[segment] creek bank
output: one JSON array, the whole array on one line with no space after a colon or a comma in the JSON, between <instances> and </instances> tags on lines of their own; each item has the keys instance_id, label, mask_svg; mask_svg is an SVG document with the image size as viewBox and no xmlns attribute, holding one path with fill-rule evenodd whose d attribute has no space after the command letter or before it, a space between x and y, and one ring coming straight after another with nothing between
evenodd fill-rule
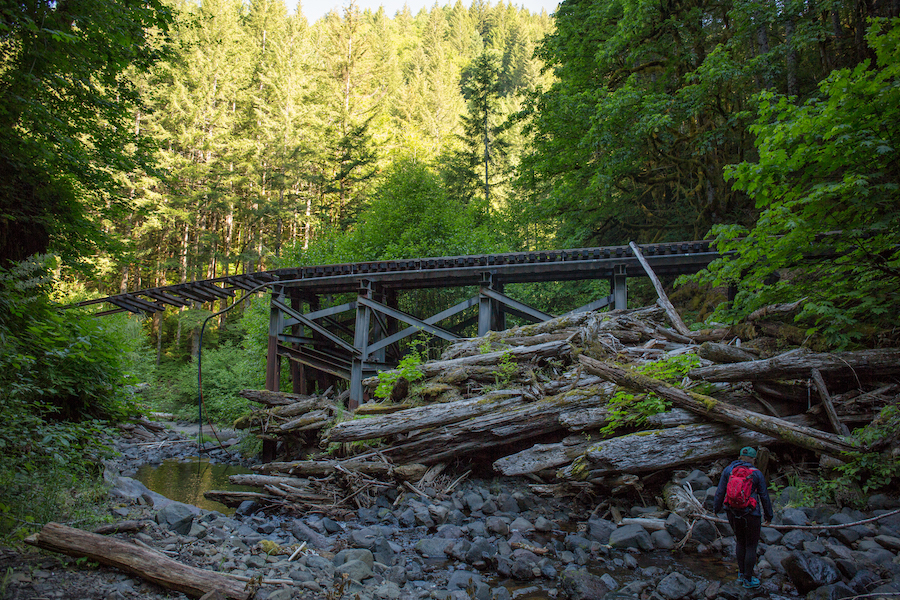
<instances>
[{"instance_id":1,"label":"creek bank","mask_svg":"<svg viewBox=\"0 0 900 600\"><path fill-rule=\"evenodd\" d=\"M461 479L454 474L433 483L433 498L392 488L375 497L373 506L334 512L274 513L253 502L245 502L233 517L171 501L127 477L114 475L111 510L116 520L137 521L136 529L115 536L156 550L184 564L253 582L257 600L341 598L382 599L500 600L519 598L682 600L731 600L761 596L836 598L862 594L890 595L900 593L900 514L863 525L821 532L764 528L758 570L764 586L752 591L737 587L732 559L734 543L727 526L700 520L693 522L657 505L645 506L620 500L542 495L548 488L525 483L521 478ZM118 600L128 598L187 598L107 567L89 571L67 559L40 559L57 563L15 574L8 587L8 598L73 597ZM871 497L865 512L829 507L785 507L797 494L789 487L776 497L776 524L847 523L886 513L900 504L900 499L879 495ZM672 481L682 487L688 483L698 501L709 506L720 463L707 469L675 472ZM695 566L700 559L714 566L705 574ZM681 550L673 550L691 531ZM140 446L139 455L152 446Z\"/></svg>"}]
</instances>

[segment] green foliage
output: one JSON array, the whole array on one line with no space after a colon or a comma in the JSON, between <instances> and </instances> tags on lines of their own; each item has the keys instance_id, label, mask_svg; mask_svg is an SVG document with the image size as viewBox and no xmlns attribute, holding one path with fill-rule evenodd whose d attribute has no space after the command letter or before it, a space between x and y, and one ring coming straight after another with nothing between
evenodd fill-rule
<instances>
[{"instance_id":1,"label":"green foliage","mask_svg":"<svg viewBox=\"0 0 900 600\"><path fill-rule=\"evenodd\" d=\"M40 524L52 519L67 519L73 517L99 484L98 464L112 452L105 442L109 436L105 422L128 415L134 406L126 392L127 353L121 350L121 337L115 335L98 320L70 310L63 313L50 299L53 281L49 268L55 264L48 257L35 257L0 273L0 397L4 398L0 406L0 536L20 537L30 532L31 524Z\"/></svg>"},{"instance_id":2,"label":"green foliage","mask_svg":"<svg viewBox=\"0 0 900 600\"><path fill-rule=\"evenodd\" d=\"M795 103L795 99L764 91L759 97L759 119L752 129L757 137L758 161L738 164L728 170L736 188L749 194L762 212L753 228L722 224L712 229L720 253L734 253L717 261L697 277L700 282L716 285L736 285L739 291L732 307L721 305L712 320L730 322L768 304L803 300L797 322L835 348L847 348L876 330L895 326L895 302L900 286L900 192L897 176L900 164L900 20L875 21L867 37L878 58L876 66L864 63L854 68L835 71L819 85L818 95L803 103Z\"/></svg>"},{"instance_id":3,"label":"green foliage","mask_svg":"<svg viewBox=\"0 0 900 600\"><path fill-rule=\"evenodd\" d=\"M250 402L239 396L238 392L244 389L261 389L264 384L262 378L265 371L260 369L253 351L227 343L218 348L204 349L202 355L202 373L204 421L209 420L215 423L228 425L249 410ZM179 418L195 421L198 416L198 378L196 361L183 364L171 364L163 366L158 370L156 380L146 395L156 410L175 413Z\"/></svg>"},{"instance_id":4,"label":"green foliage","mask_svg":"<svg viewBox=\"0 0 900 600\"><path fill-rule=\"evenodd\" d=\"M654 394L642 394L636 395L618 388L606 405L609 412L608 423L600 431L605 434L610 435L625 427L633 427L645 423L648 417L668 410L672 404ZM681 354L662 360L648 363L635 369L639 373L674 384L680 383L690 370L700 365L700 358L694 354Z\"/></svg>"},{"instance_id":5,"label":"green foliage","mask_svg":"<svg viewBox=\"0 0 900 600\"><path fill-rule=\"evenodd\" d=\"M497 362L495 372L494 370L495 385L500 386L505 386L509 384L518 371L518 364L515 360L511 352L507 350L503 352Z\"/></svg>"},{"instance_id":6,"label":"green foliage","mask_svg":"<svg viewBox=\"0 0 900 600\"><path fill-rule=\"evenodd\" d=\"M388 371L383 371L378 374L379 383L374 393L376 397L383 399L389 398L396 384L399 380L404 379L410 383L417 381L425 377L419 367L423 363L425 358L422 351L414 349L401 359L396 369Z\"/></svg>"},{"instance_id":7,"label":"green foliage","mask_svg":"<svg viewBox=\"0 0 900 600\"><path fill-rule=\"evenodd\" d=\"M883 489L888 489L892 482L900 479L900 456L893 455L890 451L884 452L861 451L845 453L841 458L847 461L838 468L846 477L860 485L863 493L868 494ZM886 440L896 439L897 433L900 429L900 405L894 404L885 407L873 421L865 427L854 431L853 436L868 446Z\"/></svg>"},{"instance_id":8,"label":"green foliage","mask_svg":"<svg viewBox=\"0 0 900 600\"><path fill-rule=\"evenodd\" d=\"M132 111L141 107L141 95L126 73L129 68L147 70L163 55L165 34L172 17L167 4L159 0L91 0L77 3L33 2L5 3L0 21L0 46L3 55L0 77L0 208L0 262L23 259L32 254L54 249L75 264L97 247L111 248L102 219L117 219L122 213L128 194L119 194L115 175L147 163L147 146L135 131Z\"/></svg>"}]
</instances>

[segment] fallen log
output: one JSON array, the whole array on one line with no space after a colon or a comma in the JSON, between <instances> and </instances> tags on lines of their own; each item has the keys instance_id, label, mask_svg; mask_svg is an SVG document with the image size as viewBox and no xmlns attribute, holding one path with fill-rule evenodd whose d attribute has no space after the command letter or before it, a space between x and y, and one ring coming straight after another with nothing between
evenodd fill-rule
<instances>
[{"instance_id":1,"label":"fallen log","mask_svg":"<svg viewBox=\"0 0 900 600\"><path fill-rule=\"evenodd\" d=\"M692 332L685 324L671 303L666 294L661 283L638 247L633 241L628 244L632 250L651 281L658 296L658 302L664 309L666 313L676 330L683 336L690 336Z\"/></svg>"},{"instance_id":2,"label":"fallen log","mask_svg":"<svg viewBox=\"0 0 900 600\"><path fill-rule=\"evenodd\" d=\"M212 591L217 591L227 598L247 600L252 594L245 584L219 574L183 564L155 551L146 549L129 542L83 531L55 523L48 523L37 533L24 540L29 545L77 557L82 557L132 573L164 587L196 597L200 597Z\"/></svg>"},{"instance_id":3,"label":"fallen log","mask_svg":"<svg viewBox=\"0 0 900 600\"><path fill-rule=\"evenodd\" d=\"M240 396L252 401L271 407L289 405L302 401L313 400L317 400L319 397L284 392L280 392L264 390L254 390L246 389L239 392Z\"/></svg>"},{"instance_id":4,"label":"fallen log","mask_svg":"<svg viewBox=\"0 0 900 600\"><path fill-rule=\"evenodd\" d=\"M339 471L348 471L374 477L394 477L401 480L417 481L427 472L427 467L421 464L401 464L395 465L380 461L359 460L350 459L342 461L331 460L276 462L257 465L250 467L255 471L270 474L282 473L288 476L319 477L330 475Z\"/></svg>"},{"instance_id":5,"label":"fallen log","mask_svg":"<svg viewBox=\"0 0 900 600\"><path fill-rule=\"evenodd\" d=\"M709 360L715 363L735 363L756 360L758 357L736 346L712 342L704 342L700 347L697 354L702 358Z\"/></svg>"},{"instance_id":6,"label":"fallen log","mask_svg":"<svg viewBox=\"0 0 900 600\"><path fill-rule=\"evenodd\" d=\"M850 433L848 428L839 418L837 414L829 391L819 369L813 367L811 374L813 381L819 393L820 398L824 407L830 423L835 432L849 437Z\"/></svg>"},{"instance_id":7,"label":"fallen log","mask_svg":"<svg viewBox=\"0 0 900 600\"><path fill-rule=\"evenodd\" d=\"M273 499L270 495L261 492L241 491L210 490L203 493L205 498L222 504L229 507L237 507L243 502L248 500L265 504L271 503Z\"/></svg>"},{"instance_id":8,"label":"fallen log","mask_svg":"<svg viewBox=\"0 0 900 600\"><path fill-rule=\"evenodd\" d=\"M511 444L564 430L558 419L560 413L605 405L615 388L607 383L587 388L578 388L572 391L525 403L518 407L489 413L413 435L404 442L393 445L391 455L396 460L405 462L412 461L430 464L441 462L464 455L486 451L498 446Z\"/></svg>"},{"instance_id":9,"label":"fallen log","mask_svg":"<svg viewBox=\"0 0 900 600\"><path fill-rule=\"evenodd\" d=\"M707 396L683 390L656 379L622 369L581 355L578 359L590 373L605 377L623 387L636 390L654 393L680 407L714 420L740 427L744 427L789 443L821 453L838 456L842 453L861 449L854 440L842 436L832 435L812 428L799 426L782 419L753 412ZM736 363L739 366L747 363Z\"/></svg>"},{"instance_id":10,"label":"fallen log","mask_svg":"<svg viewBox=\"0 0 900 600\"><path fill-rule=\"evenodd\" d=\"M545 358L558 358L569 355L571 351L571 346L567 341L563 340L528 346L512 347L503 351L467 356L455 359L443 361L433 361L422 364L418 368L426 378L436 377L445 371L459 367L474 366L494 366L504 360L512 360L518 363Z\"/></svg>"},{"instance_id":11,"label":"fallen log","mask_svg":"<svg viewBox=\"0 0 900 600\"><path fill-rule=\"evenodd\" d=\"M522 396L512 391L495 391L479 397L452 402L416 407L382 416L378 416L338 423L328 433L327 442L346 442L370 439L441 425L445 425L520 404L524 401Z\"/></svg>"},{"instance_id":12,"label":"fallen log","mask_svg":"<svg viewBox=\"0 0 900 600\"><path fill-rule=\"evenodd\" d=\"M700 379L708 381L737 381L767 379L783 379L810 378L813 367L830 375L852 375L863 372L869 375L893 375L900 374L900 349L883 349L828 353L815 353L805 349L797 349L769 359L744 362L726 365L718 365L695 368L687 374L692 379Z\"/></svg>"},{"instance_id":13,"label":"fallen log","mask_svg":"<svg viewBox=\"0 0 900 600\"><path fill-rule=\"evenodd\" d=\"M536 444L530 448L520 452L500 458L493 463L494 469L504 475L509 476L523 475L549 469L554 469L571 462L579 456L583 455L587 448L596 441L590 437L578 436L569 436L560 442L551 444Z\"/></svg>"},{"instance_id":14,"label":"fallen log","mask_svg":"<svg viewBox=\"0 0 900 600\"><path fill-rule=\"evenodd\" d=\"M559 478L583 481L618 473L635 473L675 468L687 464L712 460L729 456L736 456L741 447L763 445L778 441L773 437L743 428L737 428L722 424L695 424L663 429L638 432L596 442L589 445L583 456L558 472Z\"/></svg>"},{"instance_id":15,"label":"fallen log","mask_svg":"<svg viewBox=\"0 0 900 600\"><path fill-rule=\"evenodd\" d=\"M253 426L256 423L262 423L272 419L278 421L301 415L320 407L323 403L322 399L315 397L313 398L307 398L290 404L278 405L266 410L256 410L235 420L233 427L236 429L246 429ZM249 391L251 390L244 390L241 394Z\"/></svg>"}]
</instances>

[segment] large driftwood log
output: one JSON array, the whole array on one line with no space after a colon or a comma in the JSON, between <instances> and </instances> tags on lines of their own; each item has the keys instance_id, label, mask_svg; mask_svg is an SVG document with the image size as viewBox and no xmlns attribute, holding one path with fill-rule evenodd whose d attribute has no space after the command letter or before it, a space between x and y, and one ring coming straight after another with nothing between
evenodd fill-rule
<instances>
[{"instance_id":1,"label":"large driftwood log","mask_svg":"<svg viewBox=\"0 0 900 600\"><path fill-rule=\"evenodd\" d=\"M503 351L467 356L452 360L427 362L417 368L428 378L438 376L444 371L458 367L496 365L507 358L516 362L522 362L544 358L557 358L569 355L571 351L571 346L566 340L527 346L512 347Z\"/></svg>"},{"instance_id":2,"label":"large driftwood log","mask_svg":"<svg viewBox=\"0 0 900 600\"><path fill-rule=\"evenodd\" d=\"M217 573L189 566L149 549L115 538L106 537L53 523L49 523L39 532L24 540L30 545L76 557L82 557L127 571L164 587L198 597L215 590L228 598L243 600L250 598L251 593L245 584Z\"/></svg>"},{"instance_id":3,"label":"large driftwood log","mask_svg":"<svg viewBox=\"0 0 900 600\"><path fill-rule=\"evenodd\" d=\"M370 439L441 425L445 425L498 410L503 410L509 407L519 405L526 401L522 396L511 391L496 391L475 398L412 408L387 415L338 423L329 431L327 441L332 442L346 442Z\"/></svg>"},{"instance_id":4,"label":"large driftwood log","mask_svg":"<svg viewBox=\"0 0 900 600\"><path fill-rule=\"evenodd\" d=\"M773 379L810 378L813 367L826 374L850 375L861 372L871 375L893 375L900 374L900 349L883 349L828 353L815 353L805 349L797 349L769 359L696 368L689 372L689 378L710 381L735 381Z\"/></svg>"},{"instance_id":5,"label":"large driftwood log","mask_svg":"<svg viewBox=\"0 0 900 600\"><path fill-rule=\"evenodd\" d=\"M606 377L617 384L630 389L652 392L680 407L714 420L740 427L744 427L817 452L833 455L860 449L852 440L842 436L832 435L812 428L799 426L785 420L756 413L697 393L689 392L644 375L628 371L581 355L579 359L588 371L597 375Z\"/></svg>"},{"instance_id":6,"label":"large driftwood log","mask_svg":"<svg viewBox=\"0 0 900 600\"><path fill-rule=\"evenodd\" d=\"M427 464L442 462L459 456L487 450L502 445L510 444L563 430L558 417L563 412L605 405L615 387L607 383L587 388L582 388L534 401L513 409L497 411L410 436L404 443L395 444L390 455L397 460L421 462Z\"/></svg>"},{"instance_id":7,"label":"large driftwood log","mask_svg":"<svg viewBox=\"0 0 900 600\"><path fill-rule=\"evenodd\" d=\"M737 346L713 342L705 342L699 348L698 353L700 357L711 361L715 363L735 363L756 360L756 356Z\"/></svg>"},{"instance_id":8,"label":"large driftwood log","mask_svg":"<svg viewBox=\"0 0 900 600\"><path fill-rule=\"evenodd\" d=\"M736 455L742 446L769 444L777 440L773 437L746 429L736 428L721 424L697 424L657 430L638 432L597 442L589 446L582 458L557 473L564 479L587 480L616 473L635 473L673 468L686 464L711 460Z\"/></svg>"},{"instance_id":9,"label":"large driftwood log","mask_svg":"<svg viewBox=\"0 0 900 600\"><path fill-rule=\"evenodd\" d=\"M319 399L318 397L291 393L262 390L254 390L246 389L239 392L239 395L249 400L271 407L289 405L302 401Z\"/></svg>"},{"instance_id":10,"label":"large driftwood log","mask_svg":"<svg viewBox=\"0 0 900 600\"><path fill-rule=\"evenodd\" d=\"M251 467L254 471L270 474L286 474L291 476L320 477L332 474L338 471L358 473L374 477L394 477L401 480L415 482L425 474L428 468L421 464L389 464L383 461L375 461L351 459L341 461L332 460L278 462L268 463Z\"/></svg>"},{"instance_id":11,"label":"large driftwood log","mask_svg":"<svg viewBox=\"0 0 900 600\"><path fill-rule=\"evenodd\" d=\"M285 419L289 419L306 413L322 406L327 401L317 397L312 397L297 401L290 404L277 405L265 410L258 410L250 414L242 416L235 421L233 425L235 429L245 429L274 418L276 423ZM244 390L241 394L242 396L252 390ZM275 392L264 392L268 394Z\"/></svg>"},{"instance_id":12,"label":"large driftwood log","mask_svg":"<svg viewBox=\"0 0 900 600\"><path fill-rule=\"evenodd\" d=\"M514 476L537 472L549 469L554 469L570 463L585 452L596 440L593 436L575 435L566 437L563 441L551 444L536 444L530 448L517 453L506 456L494 461L493 466L495 470L506 476Z\"/></svg>"}]
</instances>

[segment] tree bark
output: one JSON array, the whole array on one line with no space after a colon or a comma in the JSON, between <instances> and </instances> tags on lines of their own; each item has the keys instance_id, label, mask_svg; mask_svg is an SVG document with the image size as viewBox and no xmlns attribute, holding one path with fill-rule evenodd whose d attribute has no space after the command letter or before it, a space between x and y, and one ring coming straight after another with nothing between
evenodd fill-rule
<instances>
[{"instance_id":1,"label":"tree bark","mask_svg":"<svg viewBox=\"0 0 900 600\"><path fill-rule=\"evenodd\" d=\"M693 369L688 375L693 379L702 379L708 381L735 381L773 379L809 378L814 367L825 373L839 375L852 375L862 372L868 375L893 375L900 374L900 349L882 349L829 353L816 353L803 349L797 349L769 359L751 361L727 365L718 365Z\"/></svg>"},{"instance_id":2,"label":"tree bark","mask_svg":"<svg viewBox=\"0 0 900 600\"><path fill-rule=\"evenodd\" d=\"M218 591L228 598L247 600L252 595L245 584L216 573L183 564L159 553L116 538L111 538L71 528L55 523L49 523L39 532L24 540L30 545L77 557L84 557L137 575L161 586L199 598L210 591Z\"/></svg>"},{"instance_id":3,"label":"tree bark","mask_svg":"<svg viewBox=\"0 0 900 600\"><path fill-rule=\"evenodd\" d=\"M636 390L652 392L680 407L714 420L740 427L744 427L817 452L836 456L844 452L860 449L852 440L810 428L798 426L785 420L756 413L703 395L685 391L658 380L640 374L628 372L620 368L580 355L579 359L588 371L607 378L621 386ZM746 363L737 363L738 367Z\"/></svg>"}]
</instances>

